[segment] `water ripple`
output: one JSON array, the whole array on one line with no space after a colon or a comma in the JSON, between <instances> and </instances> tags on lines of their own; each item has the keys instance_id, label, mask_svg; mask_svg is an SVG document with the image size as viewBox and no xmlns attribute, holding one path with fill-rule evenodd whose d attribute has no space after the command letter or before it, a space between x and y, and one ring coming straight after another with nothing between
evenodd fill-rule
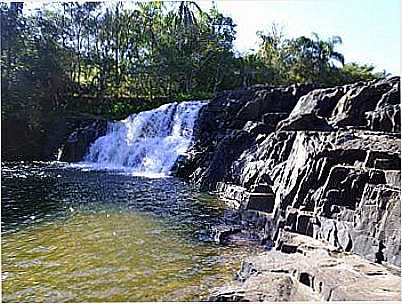
<instances>
[{"instance_id":1,"label":"water ripple","mask_svg":"<svg viewBox=\"0 0 402 304\"><path fill-rule=\"evenodd\" d=\"M209 241L208 226L220 222L224 210L220 202L193 189L183 180L172 178L152 179L113 172L92 170L83 172L80 168L72 168L62 163L2 163L2 270L3 302L62 302L125 301L198 300L207 294L209 289L231 278L239 263L238 257L247 253L252 248L220 247Z\"/></svg>"}]
</instances>

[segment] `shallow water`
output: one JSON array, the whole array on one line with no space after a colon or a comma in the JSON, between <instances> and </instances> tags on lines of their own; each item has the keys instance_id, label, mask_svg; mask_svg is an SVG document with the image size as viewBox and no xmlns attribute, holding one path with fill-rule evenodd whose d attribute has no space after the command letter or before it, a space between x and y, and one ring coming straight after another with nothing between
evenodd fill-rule
<instances>
[{"instance_id":1,"label":"shallow water","mask_svg":"<svg viewBox=\"0 0 402 304\"><path fill-rule=\"evenodd\" d=\"M124 301L169 301L202 300L210 293L211 289L233 278L234 273L238 270L240 258L256 250L248 247L217 246L210 240L208 230L210 225L221 222L223 207L220 202L191 188L186 182L175 178L163 178L153 179L135 176L117 171L91 171L68 167L62 163L7 164L2 165L2 296L4 302L67 302Z\"/></svg>"}]
</instances>

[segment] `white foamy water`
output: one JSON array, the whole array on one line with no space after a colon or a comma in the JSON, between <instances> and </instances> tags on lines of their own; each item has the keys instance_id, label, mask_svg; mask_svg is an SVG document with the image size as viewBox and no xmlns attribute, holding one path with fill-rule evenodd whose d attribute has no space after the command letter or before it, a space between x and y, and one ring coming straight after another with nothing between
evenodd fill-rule
<instances>
[{"instance_id":1,"label":"white foamy water","mask_svg":"<svg viewBox=\"0 0 402 304\"><path fill-rule=\"evenodd\" d=\"M164 105L156 109L135 114L130 116L124 120L118 122L110 123L106 135L97 139L90 147L88 155L84 158L84 163L99 168L118 169L129 170L132 174L150 176L163 176L168 175L172 167L179 156L185 154L190 146L192 139L194 124L198 116L198 113L202 106L207 103L204 101L189 101L191 102L173 103Z\"/></svg>"}]
</instances>

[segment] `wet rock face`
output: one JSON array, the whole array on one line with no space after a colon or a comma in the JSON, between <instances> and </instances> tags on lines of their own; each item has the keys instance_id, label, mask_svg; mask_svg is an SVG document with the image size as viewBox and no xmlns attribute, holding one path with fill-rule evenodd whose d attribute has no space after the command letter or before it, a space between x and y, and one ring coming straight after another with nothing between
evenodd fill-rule
<instances>
[{"instance_id":1,"label":"wet rock face","mask_svg":"<svg viewBox=\"0 0 402 304\"><path fill-rule=\"evenodd\" d=\"M263 231L262 236L278 245L278 251L291 253L298 249L283 238L286 232L320 240L343 252L354 253L369 261L400 268L400 175L400 80L398 76L389 79L367 82L362 82L340 87L314 90L310 87L271 88L263 87L224 93L203 109L196 132L196 143L184 161L178 175L189 178L203 189L216 191L218 196L238 211L244 223L254 222ZM312 281L308 276L303 276L303 281ZM259 215L249 217L251 213Z\"/></svg>"},{"instance_id":2,"label":"wet rock face","mask_svg":"<svg viewBox=\"0 0 402 304\"><path fill-rule=\"evenodd\" d=\"M204 190L215 190L217 182L225 179L230 176L230 166L247 149L254 146L258 140L258 135L269 134L274 131L279 121L288 116L300 97L311 91L312 86L306 85L295 85L287 87L258 86L247 89L225 92L220 94L201 110L194 131L195 142L194 146L189 152L189 156L176 171L176 175L182 177L189 177Z\"/></svg>"},{"instance_id":3,"label":"wet rock face","mask_svg":"<svg viewBox=\"0 0 402 304\"><path fill-rule=\"evenodd\" d=\"M71 162L75 162L83 160L84 156L88 153L90 144L94 142L97 138L105 135L107 130L107 120L95 120L77 129L69 135L67 140L62 147L62 151L60 161Z\"/></svg>"}]
</instances>

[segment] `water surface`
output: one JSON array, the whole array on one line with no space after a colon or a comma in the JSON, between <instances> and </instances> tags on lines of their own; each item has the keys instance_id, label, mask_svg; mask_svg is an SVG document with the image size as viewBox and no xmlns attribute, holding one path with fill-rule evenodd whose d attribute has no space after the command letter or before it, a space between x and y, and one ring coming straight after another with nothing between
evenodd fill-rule
<instances>
[{"instance_id":1,"label":"water surface","mask_svg":"<svg viewBox=\"0 0 402 304\"><path fill-rule=\"evenodd\" d=\"M174 178L145 178L118 171L97 171L72 168L60 163L2 163L2 296L4 302L66 302L123 301L195 301L204 299L212 289L231 279L239 266L240 258L254 250L247 247L219 246L211 242L208 231L210 226L221 221L223 212L222 204L209 196L196 191L182 180Z\"/></svg>"}]
</instances>

